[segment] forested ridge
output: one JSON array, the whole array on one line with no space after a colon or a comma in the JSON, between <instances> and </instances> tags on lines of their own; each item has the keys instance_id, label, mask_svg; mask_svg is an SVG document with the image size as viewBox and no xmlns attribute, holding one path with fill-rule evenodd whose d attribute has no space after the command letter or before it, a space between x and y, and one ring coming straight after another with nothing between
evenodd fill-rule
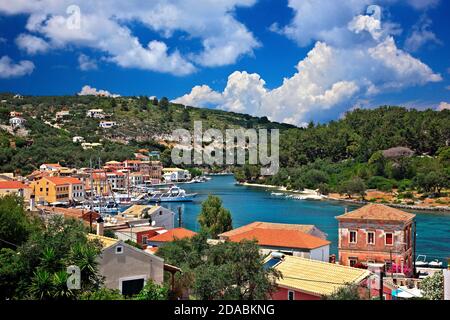
<instances>
[{"instance_id":1,"label":"forested ridge","mask_svg":"<svg viewBox=\"0 0 450 320\"><path fill-rule=\"evenodd\" d=\"M324 124L310 123L307 128L296 128L283 131L280 138L280 172L274 176L260 177L258 167L249 165L236 169L237 180L271 184L298 190L307 189L319 189L322 193L337 192L345 194L363 194L367 188L388 191L395 189L405 192L405 196L413 197L407 192L413 190L426 193L438 193L449 187L450 177L450 110L437 111L429 110L421 111L392 106L384 106L374 109L357 109L347 113L342 119Z\"/></svg>"},{"instance_id":2,"label":"forested ridge","mask_svg":"<svg viewBox=\"0 0 450 320\"><path fill-rule=\"evenodd\" d=\"M16 172L22 174L27 174L38 168L41 163L60 163L67 166L88 167L92 160L94 165L112 160L122 161L133 157L133 152L142 147L162 151L162 159L165 165L170 165L170 150L157 142L163 140L175 129L181 128L192 129L194 121L202 121L203 129L213 128L222 129L242 127L249 128L272 128L285 129L294 127L290 125L271 122L265 117L259 118L248 115L218 110L204 109L170 103L167 98L129 97L121 97L117 98L89 96L24 96L16 99L13 94L0 94L0 172ZM26 135L7 131L12 111L20 112L25 120ZM87 117L86 112L90 109L102 109L108 115L105 121L114 121L118 125L110 129L99 129L100 120ZM83 150L80 144L71 142L74 136L81 136L89 143L101 143L102 147L87 150ZM70 115L56 120L56 114L60 111L69 111Z\"/></svg>"}]
</instances>

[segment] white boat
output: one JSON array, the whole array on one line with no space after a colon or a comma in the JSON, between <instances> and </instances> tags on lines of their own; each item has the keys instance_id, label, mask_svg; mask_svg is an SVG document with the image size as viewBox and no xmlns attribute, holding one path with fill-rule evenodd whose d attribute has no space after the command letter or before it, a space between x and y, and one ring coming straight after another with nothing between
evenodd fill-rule
<instances>
[{"instance_id":1,"label":"white boat","mask_svg":"<svg viewBox=\"0 0 450 320\"><path fill-rule=\"evenodd\" d=\"M170 188L165 192L162 191L153 193L151 198L149 200L152 202L184 202L193 201L193 199L197 194L195 193L191 194L187 194L184 189L179 188L179 187L174 186Z\"/></svg>"},{"instance_id":2,"label":"white boat","mask_svg":"<svg viewBox=\"0 0 450 320\"><path fill-rule=\"evenodd\" d=\"M106 214L110 214L114 215L120 212L120 208L114 201L110 200L102 201L96 200L94 201L93 201L92 205L85 205L81 207L83 208L90 209L99 213L102 215Z\"/></svg>"},{"instance_id":3,"label":"white boat","mask_svg":"<svg viewBox=\"0 0 450 320\"><path fill-rule=\"evenodd\" d=\"M272 191L271 195L276 196L283 196L283 193L273 192Z\"/></svg>"},{"instance_id":4,"label":"white boat","mask_svg":"<svg viewBox=\"0 0 450 320\"><path fill-rule=\"evenodd\" d=\"M426 261L426 256L424 255L418 255L415 262L415 266L418 267L426 267L430 264Z\"/></svg>"},{"instance_id":5,"label":"white boat","mask_svg":"<svg viewBox=\"0 0 450 320\"><path fill-rule=\"evenodd\" d=\"M114 193L114 199L117 204L121 206L131 205L136 204L141 204L146 202L146 197L147 197L146 193L142 193L136 196L131 195L127 194L120 194L116 193L115 195Z\"/></svg>"},{"instance_id":6,"label":"white boat","mask_svg":"<svg viewBox=\"0 0 450 320\"><path fill-rule=\"evenodd\" d=\"M443 263L440 261L436 259L437 260L432 261L428 263L428 266L432 268L442 268Z\"/></svg>"}]
</instances>

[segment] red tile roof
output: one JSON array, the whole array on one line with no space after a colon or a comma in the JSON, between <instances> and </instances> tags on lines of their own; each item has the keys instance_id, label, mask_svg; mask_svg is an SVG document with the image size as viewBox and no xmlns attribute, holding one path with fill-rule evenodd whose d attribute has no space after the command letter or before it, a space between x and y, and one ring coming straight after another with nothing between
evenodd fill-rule
<instances>
[{"instance_id":1,"label":"red tile roof","mask_svg":"<svg viewBox=\"0 0 450 320\"><path fill-rule=\"evenodd\" d=\"M355 210L336 217L339 220L367 220L390 221L395 221L406 222L412 220L415 216L414 214L408 213L401 210L384 205L380 204L370 204Z\"/></svg>"},{"instance_id":2,"label":"red tile roof","mask_svg":"<svg viewBox=\"0 0 450 320\"><path fill-rule=\"evenodd\" d=\"M264 246L304 249L313 249L328 245L331 242L320 238L297 230L293 230L285 229L287 230L272 229L254 228L254 229L244 232L226 237L227 240L235 242L239 242L243 240L257 240L259 245Z\"/></svg>"},{"instance_id":3,"label":"red tile roof","mask_svg":"<svg viewBox=\"0 0 450 320\"><path fill-rule=\"evenodd\" d=\"M56 185L77 184L82 184L82 183L79 179L71 177L46 177L44 178Z\"/></svg>"},{"instance_id":4,"label":"red tile roof","mask_svg":"<svg viewBox=\"0 0 450 320\"><path fill-rule=\"evenodd\" d=\"M16 181L0 181L0 189L24 189L29 188L28 186L20 182Z\"/></svg>"},{"instance_id":5,"label":"red tile roof","mask_svg":"<svg viewBox=\"0 0 450 320\"><path fill-rule=\"evenodd\" d=\"M169 230L166 232L158 235L149 239L148 241L157 242L170 242L176 240L174 239L179 239L190 238L194 237L197 233L187 229L183 228L176 228Z\"/></svg>"}]
</instances>

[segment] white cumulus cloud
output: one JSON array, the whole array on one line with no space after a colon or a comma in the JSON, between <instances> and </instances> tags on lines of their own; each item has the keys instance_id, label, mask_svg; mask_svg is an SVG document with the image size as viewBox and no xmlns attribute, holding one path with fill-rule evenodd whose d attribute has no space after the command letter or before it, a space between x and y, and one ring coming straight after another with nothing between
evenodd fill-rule
<instances>
[{"instance_id":1,"label":"white cumulus cloud","mask_svg":"<svg viewBox=\"0 0 450 320\"><path fill-rule=\"evenodd\" d=\"M186 94L176 99L172 100L172 102L177 103L183 104L189 106L202 106L206 107L212 105L216 105L222 103L222 95L212 90L209 86L205 85L199 86L194 86L189 94Z\"/></svg>"},{"instance_id":2,"label":"white cumulus cloud","mask_svg":"<svg viewBox=\"0 0 450 320\"><path fill-rule=\"evenodd\" d=\"M434 7L439 4L440 0L408 0L408 3L416 9L420 10L422 9L426 9L432 7Z\"/></svg>"},{"instance_id":3,"label":"white cumulus cloud","mask_svg":"<svg viewBox=\"0 0 450 320\"><path fill-rule=\"evenodd\" d=\"M98 90L88 85L84 85L81 90L78 94L78 95L83 96L89 95L98 96L112 97L114 98L119 97L121 96L117 94L113 94L106 90Z\"/></svg>"},{"instance_id":4,"label":"white cumulus cloud","mask_svg":"<svg viewBox=\"0 0 450 320\"><path fill-rule=\"evenodd\" d=\"M18 77L30 74L33 72L35 66L34 66L33 62L27 60L23 60L17 63L14 62L11 58L7 56L0 57L0 78L9 78Z\"/></svg>"},{"instance_id":5,"label":"white cumulus cloud","mask_svg":"<svg viewBox=\"0 0 450 320\"><path fill-rule=\"evenodd\" d=\"M52 49L62 49L71 46L92 48L104 53L106 60L125 68L134 68L183 75L195 72L198 66L221 66L234 63L239 57L252 53L260 44L250 31L236 19L233 13L237 6L252 6L257 0L223 0L219 1L201 0L154 0L150 1L130 0L125 1L117 0L59 0L16 0L14 1L0 1L0 13L29 15L26 25L27 31L37 36L46 38ZM129 26L138 23L151 31L159 33L163 39L173 37L197 40L201 43L200 51L180 52L176 47L168 48L166 41L153 39L144 44L133 33ZM72 5L79 6L80 16L66 10Z\"/></svg>"},{"instance_id":6,"label":"white cumulus cloud","mask_svg":"<svg viewBox=\"0 0 450 320\"><path fill-rule=\"evenodd\" d=\"M93 59L84 54L80 54L78 57L79 68L83 71L87 71L94 70L98 69L97 62Z\"/></svg>"},{"instance_id":7,"label":"white cumulus cloud","mask_svg":"<svg viewBox=\"0 0 450 320\"><path fill-rule=\"evenodd\" d=\"M441 40L438 39L434 32L430 30L432 22L427 16L423 16L416 25L413 26L412 31L409 35L405 42L405 49L412 52L416 51L428 43L442 44Z\"/></svg>"},{"instance_id":8,"label":"white cumulus cloud","mask_svg":"<svg viewBox=\"0 0 450 320\"><path fill-rule=\"evenodd\" d=\"M437 110L439 111L446 110L450 110L450 103L445 102L441 102L438 107Z\"/></svg>"},{"instance_id":9,"label":"white cumulus cloud","mask_svg":"<svg viewBox=\"0 0 450 320\"><path fill-rule=\"evenodd\" d=\"M18 47L22 50L26 51L29 54L33 55L39 53L43 53L47 52L50 48L49 44L43 39L29 34L20 34L16 39L16 43Z\"/></svg>"},{"instance_id":10,"label":"white cumulus cloud","mask_svg":"<svg viewBox=\"0 0 450 320\"><path fill-rule=\"evenodd\" d=\"M371 16L357 15L349 17L347 22L342 22L348 31L340 31L339 34L351 34L342 38L352 39L353 46L346 46L340 41L317 41L306 57L298 63L296 73L284 80L281 86L269 90L260 75L237 71L229 76L227 84L222 92L217 92L206 86L197 87L188 94L175 100L181 103L188 101L192 104L200 106L215 105L220 108L260 116L268 116L271 120L301 125L311 120L334 118L361 100L370 98L383 91L392 90L434 82L441 81L442 77L425 64L408 53L398 48L392 35L390 35L391 25L385 26ZM300 35L299 43L307 42L314 37L324 38L316 34ZM314 7L316 3L305 0L298 5L307 3ZM323 22L315 21L316 25Z\"/></svg>"}]
</instances>

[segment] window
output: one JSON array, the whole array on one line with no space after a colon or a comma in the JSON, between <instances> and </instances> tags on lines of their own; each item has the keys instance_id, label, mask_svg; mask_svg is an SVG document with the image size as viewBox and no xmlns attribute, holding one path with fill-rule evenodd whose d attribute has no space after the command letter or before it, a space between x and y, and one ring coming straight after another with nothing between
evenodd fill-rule
<instances>
[{"instance_id":1,"label":"window","mask_svg":"<svg viewBox=\"0 0 450 320\"><path fill-rule=\"evenodd\" d=\"M117 246L115 250L116 254L122 254L123 252L123 247L121 246Z\"/></svg>"},{"instance_id":2,"label":"window","mask_svg":"<svg viewBox=\"0 0 450 320\"><path fill-rule=\"evenodd\" d=\"M385 244L388 245L393 245L393 234L391 233L386 233L385 236Z\"/></svg>"},{"instance_id":3,"label":"window","mask_svg":"<svg viewBox=\"0 0 450 320\"><path fill-rule=\"evenodd\" d=\"M357 258L349 258L349 265L350 267L354 267L357 263Z\"/></svg>"},{"instance_id":4,"label":"window","mask_svg":"<svg viewBox=\"0 0 450 320\"><path fill-rule=\"evenodd\" d=\"M288 300L295 300L295 292L291 290L289 290L288 293Z\"/></svg>"},{"instance_id":5,"label":"window","mask_svg":"<svg viewBox=\"0 0 450 320\"><path fill-rule=\"evenodd\" d=\"M352 243L356 243L357 241L357 232L355 231L350 231L350 238L349 242Z\"/></svg>"},{"instance_id":6,"label":"window","mask_svg":"<svg viewBox=\"0 0 450 320\"><path fill-rule=\"evenodd\" d=\"M147 244L147 236L142 236L142 244Z\"/></svg>"},{"instance_id":7,"label":"window","mask_svg":"<svg viewBox=\"0 0 450 320\"><path fill-rule=\"evenodd\" d=\"M375 244L375 233L371 231L370 230L367 234L367 244Z\"/></svg>"},{"instance_id":8,"label":"window","mask_svg":"<svg viewBox=\"0 0 450 320\"><path fill-rule=\"evenodd\" d=\"M141 291L145 284L145 279L143 278L139 278L141 279L136 279L124 280L120 281L120 289L121 293L125 296L132 296L137 294Z\"/></svg>"}]
</instances>

